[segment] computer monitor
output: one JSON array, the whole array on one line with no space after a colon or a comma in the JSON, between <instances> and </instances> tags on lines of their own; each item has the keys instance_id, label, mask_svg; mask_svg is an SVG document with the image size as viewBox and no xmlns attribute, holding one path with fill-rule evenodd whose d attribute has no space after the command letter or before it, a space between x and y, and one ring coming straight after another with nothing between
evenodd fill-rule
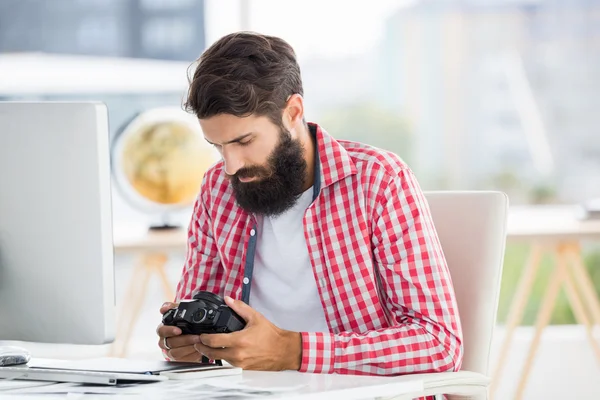
<instances>
[{"instance_id":1,"label":"computer monitor","mask_svg":"<svg viewBox=\"0 0 600 400\"><path fill-rule=\"evenodd\" d=\"M112 230L108 112L104 104L67 102L0 102L0 339L42 343L83 344L91 345L109 343L114 339L115 300L114 265Z\"/></svg>"}]
</instances>

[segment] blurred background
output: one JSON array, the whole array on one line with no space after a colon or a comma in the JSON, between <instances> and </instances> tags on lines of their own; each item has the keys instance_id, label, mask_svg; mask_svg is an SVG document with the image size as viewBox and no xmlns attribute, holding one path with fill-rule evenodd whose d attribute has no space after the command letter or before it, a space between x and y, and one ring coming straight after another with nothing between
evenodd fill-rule
<instances>
[{"instance_id":1,"label":"blurred background","mask_svg":"<svg viewBox=\"0 0 600 400\"><path fill-rule=\"evenodd\" d=\"M600 196L600 5L600 0L385 0L369 1L305 0L298 2L267 0L0 0L0 100L92 100L107 103L112 139L138 114L155 107L181 107L187 90L188 68L206 48L221 36L236 30L253 30L282 37L296 49L303 75L307 120L320 123L333 137L362 141L396 152L411 165L424 190L505 190L513 206L570 204L578 205ZM526 393L527 398L559 398L560 384L577 381L580 392L570 398L600 398L600 386L590 378L600 371L562 293L551 321L552 329L545 333ZM159 283L151 281L127 356L160 357L155 344L154 329L160 318L158 308L165 298ZM507 243L498 321L500 333L529 251L528 243ZM512 351L515 365L520 365L522 349L531 337L531 330L552 266L551 259L544 259ZM127 200L122 190L115 188L113 198L115 230L148 224L151 216ZM118 305L125 303L135 257L134 253L116 255ZM596 292L600 292L600 245L582 241L582 254ZM184 252L170 254L165 269L173 289L183 264ZM509 366L499 390L499 398L510 398L520 371ZM190 208L178 208L175 219L186 225Z\"/></svg>"}]
</instances>

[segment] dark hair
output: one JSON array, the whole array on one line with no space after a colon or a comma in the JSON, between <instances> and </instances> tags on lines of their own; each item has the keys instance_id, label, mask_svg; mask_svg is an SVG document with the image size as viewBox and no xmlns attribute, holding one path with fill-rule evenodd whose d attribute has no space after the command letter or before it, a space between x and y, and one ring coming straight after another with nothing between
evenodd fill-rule
<instances>
[{"instance_id":1,"label":"dark hair","mask_svg":"<svg viewBox=\"0 0 600 400\"><path fill-rule=\"evenodd\" d=\"M207 118L220 114L229 114L242 117L252 114L269 117L276 125L281 126L282 111L290 95L295 94L303 95L303 90L300 70L293 48L286 42L279 38L251 32L238 32L224 36L207 49L197 61L197 66L191 80L185 110L193 113L200 119Z\"/></svg>"}]
</instances>

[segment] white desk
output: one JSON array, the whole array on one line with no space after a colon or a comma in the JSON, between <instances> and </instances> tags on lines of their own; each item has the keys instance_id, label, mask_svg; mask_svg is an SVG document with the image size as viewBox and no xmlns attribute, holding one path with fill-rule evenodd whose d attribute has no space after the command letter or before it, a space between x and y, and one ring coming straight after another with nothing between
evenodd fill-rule
<instances>
[{"instance_id":1,"label":"white desk","mask_svg":"<svg viewBox=\"0 0 600 400\"><path fill-rule=\"evenodd\" d=\"M499 355L490 390L492 395L498 385L515 329L521 322L543 255L548 253L553 257L555 265L537 316L534 337L529 349L514 399L521 399L530 373L543 330L549 323L561 286L566 290L567 297L578 323L585 326L590 344L599 362L600 360L600 347L592 334L593 325L600 324L600 304L592 282L585 268L581 252L581 243L585 240L600 240L600 220L581 221L577 217L577 206L525 206L510 208L507 237L508 242L526 242L530 244L530 253L512 302L507 320L507 330Z\"/></svg>"},{"instance_id":2,"label":"white desk","mask_svg":"<svg viewBox=\"0 0 600 400\"><path fill-rule=\"evenodd\" d=\"M0 379L0 393L3 400L14 399L58 399L73 398L90 399L95 398L110 399L114 398L171 400L224 399L246 400L259 398L296 400L329 400L335 398L342 398L346 400L373 399L385 399L406 400L436 393L449 393L463 395L485 394L485 387L489 382L477 375L466 372L452 373L453 383L448 383L449 374L410 375L399 377L360 376L327 374L304 374L296 372L267 372L245 371L239 376L180 381L167 381L119 388L107 386L84 387L71 384L55 384L14 391L2 391L3 383ZM227 395L231 397L217 397Z\"/></svg>"}]
</instances>

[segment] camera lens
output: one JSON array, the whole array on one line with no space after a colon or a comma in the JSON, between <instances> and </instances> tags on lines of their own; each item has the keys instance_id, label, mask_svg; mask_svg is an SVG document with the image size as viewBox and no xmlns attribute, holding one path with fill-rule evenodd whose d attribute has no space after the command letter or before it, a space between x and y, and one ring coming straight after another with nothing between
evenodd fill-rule
<instances>
[{"instance_id":1,"label":"camera lens","mask_svg":"<svg viewBox=\"0 0 600 400\"><path fill-rule=\"evenodd\" d=\"M199 323L203 322L206 316L206 311L203 309L197 309L199 310L195 311L192 317L192 322L195 323Z\"/></svg>"}]
</instances>

